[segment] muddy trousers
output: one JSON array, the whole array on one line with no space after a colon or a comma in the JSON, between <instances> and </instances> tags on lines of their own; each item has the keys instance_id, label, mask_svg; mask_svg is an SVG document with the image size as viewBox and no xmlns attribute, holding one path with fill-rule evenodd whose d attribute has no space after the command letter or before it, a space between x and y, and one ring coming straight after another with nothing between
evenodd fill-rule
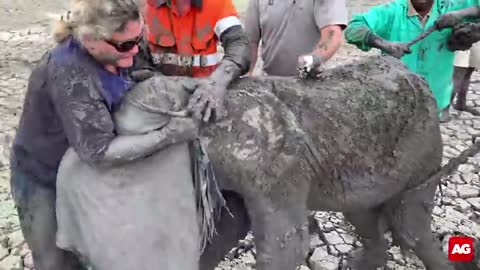
<instances>
[{"instance_id":1,"label":"muddy trousers","mask_svg":"<svg viewBox=\"0 0 480 270\"><path fill-rule=\"evenodd\" d=\"M454 97L457 96L457 103L460 102L463 106L466 101L466 99L465 98L467 94L470 84L471 77L473 73L475 70L475 68L473 68L455 67L454 70L454 91L453 91L451 100L453 101Z\"/></svg>"},{"instance_id":2,"label":"muddy trousers","mask_svg":"<svg viewBox=\"0 0 480 270\"><path fill-rule=\"evenodd\" d=\"M11 171L11 188L18 214L23 235L32 253L35 267L36 270L84 270L77 258L74 254L57 248L56 243L56 234L57 228L55 206L56 193L54 189L41 184L37 180L16 166L12 166Z\"/></svg>"}]
</instances>

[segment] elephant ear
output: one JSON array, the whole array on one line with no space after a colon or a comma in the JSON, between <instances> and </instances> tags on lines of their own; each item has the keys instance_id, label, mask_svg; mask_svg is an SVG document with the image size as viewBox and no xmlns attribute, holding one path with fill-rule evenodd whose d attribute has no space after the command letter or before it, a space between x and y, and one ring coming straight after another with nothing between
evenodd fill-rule
<instances>
[{"instance_id":1,"label":"elephant ear","mask_svg":"<svg viewBox=\"0 0 480 270\"><path fill-rule=\"evenodd\" d=\"M171 89L168 78L164 76L155 76L138 84L131 90L129 94L131 94L129 98L130 100L143 105L150 108L156 108L162 110L169 110L173 107L173 103L169 95L169 91Z\"/></svg>"},{"instance_id":2,"label":"elephant ear","mask_svg":"<svg viewBox=\"0 0 480 270\"><path fill-rule=\"evenodd\" d=\"M178 112L186 109L187 104L190 96L193 92L191 89L192 87L196 87L195 79L190 78L186 77L163 77L163 83L165 84L166 94L168 98L171 105L172 106L168 109L173 112Z\"/></svg>"},{"instance_id":3,"label":"elephant ear","mask_svg":"<svg viewBox=\"0 0 480 270\"><path fill-rule=\"evenodd\" d=\"M187 117L185 109L190 93L186 91L183 85L184 79L183 77L159 76L155 76L135 85L131 90L130 90L125 98L129 102L134 104L138 107L151 112L165 114L176 117Z\"/></svg>"}]
</instances>

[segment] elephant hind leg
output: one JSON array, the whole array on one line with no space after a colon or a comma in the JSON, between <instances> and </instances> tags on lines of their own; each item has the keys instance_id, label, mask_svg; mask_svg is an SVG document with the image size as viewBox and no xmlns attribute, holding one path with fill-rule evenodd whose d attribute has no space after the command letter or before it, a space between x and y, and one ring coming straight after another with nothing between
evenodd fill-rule
<instances>
[{"instance_id":1,"label":"elephant hind leg","mask_svg":"<svg viewBox=\"0 0 480 270\"><path fill-rule=\"evenodd\" d=\"M346 219L355 227L355 232L360 238L360 242L362 243L362 247L355 250L349 255L348 262L350 268L354 270L370 270L385 266L387 259L387 251L388 243L384 236L384 231L381 225L381 212L377 209L367 209L354 212L344 213Z\"/></svg>"},{"instance_id":2,"label":"elephant hind leg","mask_svg":"<svg viewBox=\"0 0 480 270\"><path fill-rule=\"evenodd\" d=\"M235 192L226 191L222 193L230 212L223 210L218 220L215 224L217 234L206 247L200 258L200 270L213 270L231 249L237 245L239 240L242 240L246 236L250 229L250 222L246 208L243 199Z\"/></svg>"},{"instance_id":3,"label":"elephant hind leg","mask_svg":"<svg viewBox=\"0 0 480 270\"><path fill-rule=\"evenodd\" d=\"M436 184L432 184L421 189L407 191L399 197L393 199L386 204L384 211L386 217L393 234L398 241L402 249L412 249L418 257L423 263L427 270L453 270L453 266L449 264L446 255L441 250L440 242L434 238L431 228L432 214Z\"/></svg>"}]
</instances>

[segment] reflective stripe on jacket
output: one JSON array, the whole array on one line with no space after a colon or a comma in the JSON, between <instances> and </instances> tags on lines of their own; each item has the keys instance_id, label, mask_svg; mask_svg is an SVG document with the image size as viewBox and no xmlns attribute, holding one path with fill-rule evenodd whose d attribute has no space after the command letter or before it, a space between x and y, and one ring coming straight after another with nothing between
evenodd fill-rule
<instances>
[{"instance_id":1,"label":"reflective stripe on jacket","mask_svg":"<svg viewBox=\"0 0 480 270\"><path fill-rule=\"evenodd\" d=\"M221 58L217 51L217 45L222 34L228 29L233 26L241 25L236 9L231 0L203 0L200 5L192 5L183 16L179 16L176 12L175 6L176 0L172 0L171 4L164 0L147 0L145 15L146 19L149 47L154 64L160 66L161 71L167 75L179 75L195 77L203 77L208 76L215 70Z\"/></svg>"}]
</instances>

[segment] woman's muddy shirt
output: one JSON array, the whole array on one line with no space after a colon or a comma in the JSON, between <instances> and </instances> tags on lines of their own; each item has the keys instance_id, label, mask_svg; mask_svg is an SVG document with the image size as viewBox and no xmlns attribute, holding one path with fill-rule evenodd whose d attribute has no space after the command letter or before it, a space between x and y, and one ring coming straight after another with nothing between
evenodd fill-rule
<instances>
[{"instance_id":1,"label":"woman's muddy shirt","mask_svg":"<svg viewBox=\"0 0 480 270\"><path fill-rule=\"evenodd\" d=\"M298 74L297 67L298 57L304 54L311 53L320 39L320 30L328 25L339 25L344 29L348 22L348 13L345 0L251 0L246 12L245 27L250 43L258 44L261 39L262 45L262 58L264 62L263 69L268 75L285 76L293 76Z\"/></svg>"},{"instance_id":2,"label":"woman's muddy shirt","mask_svg":"<svg viewBox=\"0 0 480 270\"><path fill-rule=\"evenodd\" d=\"M121 99L131 85L126 75L127 71L121 71L121 75L116 75L107 71L94 60L78 42L71 39L58 46L43 57L40 63L33 71L30 77L20 122L13 145L11 163L25 170L45 184L55 186L56 173L60 162L66 150L72 146L83 161L92 162L101 159L115 135L114 123L111 117L111 110Z\"/></svg>"}]
</instances>

